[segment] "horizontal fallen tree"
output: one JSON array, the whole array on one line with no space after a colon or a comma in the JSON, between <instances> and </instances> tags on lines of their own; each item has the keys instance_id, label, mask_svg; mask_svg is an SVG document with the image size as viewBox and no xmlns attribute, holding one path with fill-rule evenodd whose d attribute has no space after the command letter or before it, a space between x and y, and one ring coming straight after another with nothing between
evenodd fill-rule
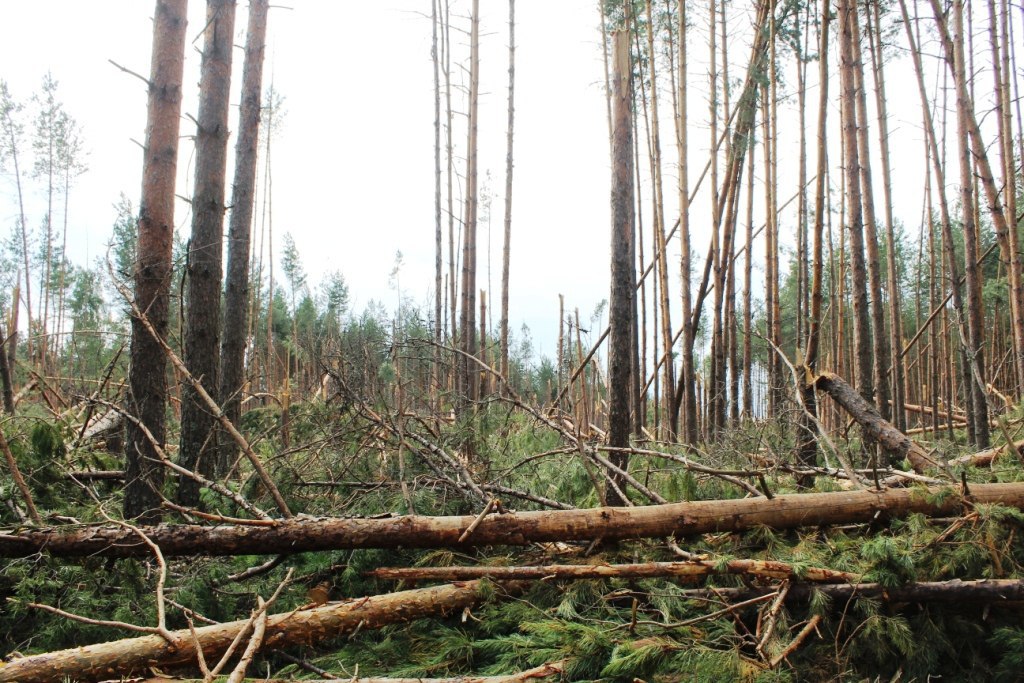
<instances>
[{"instance_id":1,"label":"horizontal fallen tree","mask_svg":"<svg viewBox=\"0 0 1024 683\"><path fill-rule=\"evenodd\" d=\"M93 681L148 672L148 668L195 664L198 646L207 660L221 656L239 633L250 626L251 620L240 620L188 630L172 632L170 641L159 635L148 635L20 658L0 663L0 682L43 683L62 680ZM492 591L479 582L465 582L333 603L268 616L262 650L270 650L335 638L359 630L373 629L426 617L450 614L482 603ZM518 586L511 584L502 587L507 591L516 591Z\"/></svg>"},{"instance_id":2,"label":"horizontal fallen tree","mask_svg":"<svg viewBox=\"0 0 1024 683\"><path fill-rule=\"evenodd\" d=\"M860 577L856 574L823 568L809 567L798 571L790 564L778 561L737 559L723 562L712 560L701 560L670 562L653 562L626 564L547 565L539 566L459 566L437 567L381 568L365 572L366 576L388 580L428 580L455 581L487 578L497 580L536 580L624 578L679 577L695 578L718 574L736 574L771 579L795 579L819 583L846 583L858 581Z\"/></svg>"},{"instance_id":3,"label":"horizontal fallen tree","mask_svg":"<svg viewBox=\"0 0 1024 683\"><path fill-rule=\"evenodd\" d=\"M893 602L961 602L965 605L972 603L1024 602L1024 579L999 579L965 580L954 579L949 581L927 582L916 582L896 587L886 587L876 583L825 584L812 585L795 583L790 585L785 596L786 602L807 602L816 594L828 596L834 601L845 601L861 598L870 598ZM749 600L775 592L777 587L766 586L762 587L690 589L681 593L679 597L735 601Z\"/></svg>"},{"instance_id":4,"label":"horizontal fallen tree","mask_svg":"<svg viewBox=\"0 0 1024 683\"><path fill-rule=\"evenodd\" d=\"M360 548L427 548L502 545L520 546L536 542L619 540L642 538L682 537L710 532L741 531L760 526L781 529L882 520L917 513L929 516L953 516L961 513L964 501L956 488L914 488L775 495L772 499L758 498L698 501L648 506L526 512L480 516L399 516L387 518L293 518L266 525L229 524L214 526L192 525L164 525L142 528L142 532L168 556L207 555L211 556L273 554ZM19 557L42 553L58 556L138 557L152 553L135 531L115 525L90 525L68 528L25 528L0 534L0 557ZM970 484L969 503L996 503L1024 510L1024 483Z\"/></svg>"},{"instance_id":5,"label":"horizontal fallen tree","mask_svg":"<svg viewBox=\"0 0 1024 683\"><path fill-rule=\"evenodd\" d=\"M488 676L473 676L469 675L444 678L396 678L374 677L351 677L330 679L306 680L305 683L327 683L327 680L343 680L347 683L524 683L528 681L537 680L561 674L565 668L565 660L544 664L515 674ZM138 683L203 683L200 679L191 680L187 679L160 677L151 677ZM249 678L244 680L254 683L294 683L294 679Z\"/></svg>"}]
</instances>

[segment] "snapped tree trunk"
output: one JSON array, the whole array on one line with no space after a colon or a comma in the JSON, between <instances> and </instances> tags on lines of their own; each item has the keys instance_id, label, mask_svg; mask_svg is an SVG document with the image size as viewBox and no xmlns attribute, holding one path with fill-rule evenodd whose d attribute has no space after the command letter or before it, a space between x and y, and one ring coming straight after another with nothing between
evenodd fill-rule
<instances>
[{"instance_id":1,"label":"snapped tree trunk","mask_svg":"<svg viewBox=\"0 0 1024 683\"><path fill-rule=\"evenodd\" d=\"M187 630L173 632L174 645L156 634L20 658L0 665L0 682L41 683L69 678L78 681L90 681L142 673L150 668L192 664L196 662L197 643L201 648L207 661L221 657L239 632L248 627L249 619L195 628L194 636ZM478 581L393 593L276 614L268 618L262 648L266 651L338 637L359 630L375 629L391 624L402 623L425 617L446 615L481 603L490 592ZM516 590L516 585L505 586L506 591Z\"/></svg>"},{"instance_id":2,"label":"snapped tree trunk","mask_svg":"<svg viewBox=\"0 0 1024 683\"><path fill-rule=\"evenodd\" d=\"M579 510L537 511L479 516L364 518L295 518L259 524L209 526L191 525L165 525L141 529L167 556L269 554L360 548L461 548L492 545L520 546L535 542L612 540L678 537L721 531L744 531L761 525L779 529L864 522L900 517L916 512L928 516L958 515L966 503L996 503L1024 510L1024 483L971 484L967 501L956 495L934 496L944 488L865 490L822 493L776 495L772 499L754 498L688 502L624 508L610 507ZM22 529L0 533L0 557L19 557L42 553L57 556L143 557L152 552L134 531L118 526L101 525L63 529ZM465 539L459 540L475 522L476 526Z\"/></svg>"},{"instance_id":3,"label":"snapped tree trunk","mask_svg":"<svg viewBox=\"0 0 1024 683\"><path fill-rule=\"evenodd\" d=\"M831 373L823 373L816 378L814 383L817 388L825 392L847 411L862 427L866 435L878 443L886 450L900 457L906 457L915 471L922 474L926 469L939 467L939 463L919 445L897 429L880 415L874 405L866 400L848 384L836 375Z\"/></svg>"},{"instance_id":4,"label":"snapped tree trunk","mask_svg":"<svg viewBox=\"0 0 1024 683\"><path fill-rule=\"evenodd\" d=\"M154 18L154 32L148 102L148 116L136 262L134 271L135 301L159 335L166 336L168 327L168 305L172 265L175 189L187 8L187 0L157 0ZM128 411L137 417L159 443L163 443L165 435L164 416L167 396L166 359L159 341L153 338L141 319L133 316L130 355ZM139 518L148 523L159 520L163 468L148 436L133 423L127 429L125 452L126 463L125 518Z\"/></svg>"}]
</instances>

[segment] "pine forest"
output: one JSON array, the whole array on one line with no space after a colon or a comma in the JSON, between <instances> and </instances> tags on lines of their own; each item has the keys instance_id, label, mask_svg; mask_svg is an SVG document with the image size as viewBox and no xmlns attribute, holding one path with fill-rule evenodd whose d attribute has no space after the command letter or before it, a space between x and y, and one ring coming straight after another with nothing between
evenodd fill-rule
<instances>
[{"instance_id":1,"label":"pine forest","mask_svg":"<svg viewBox=\"0 0 1024 683\"><path fill-rule=\"evenodd\" d=\"M391 0L375 3L162 0L92 3L43 0L0 7L0 203L0 681L349 681L353 683L524 683L528 681L1024 681L1024 61L1024 5L1010 0L506 0Z\"/></svg>"}]
</instances>

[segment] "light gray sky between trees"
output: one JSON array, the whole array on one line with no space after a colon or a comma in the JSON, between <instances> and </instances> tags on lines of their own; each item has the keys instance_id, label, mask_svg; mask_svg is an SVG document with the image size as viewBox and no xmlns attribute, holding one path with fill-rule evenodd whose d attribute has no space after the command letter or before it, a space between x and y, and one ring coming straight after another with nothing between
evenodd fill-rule
<instances>
[{"instance_id":1,"label":"light gray sky between trees","mask_svg":"<svg viewBox=\"0 0 1024 683\"><path fill-rule=\"evenodd\" d=\"M295 0L291 9L271 10L265 78L285 97L285 120L273 148L273 230L277 254L285 232L293 234L312 284L330 270L343 273L356 311L373 299L393 308L398 295L389 278L399 249L404 255L399 284L404 295L432 315L434 246L433 179L433 81L430 54L430 3L426 0L347 1ZM554 353L559 293L565 294L568 310L578 306L586 328L595 306L608 295L609 161L598 12L595 0L517 1L515 188L513 200L511 323L514 333L526 322L539 351ZM141 74L149 74L152 2L148 0L33 0L0 0L0 74L18 100L27 103L48 69L60 83L59 98L83 128L89 171L79 178L71 193L69 257L80 265L103 255L115 214L113 206L122 191L137 205L142 158L135 140L143 140L146 102L143 83L108 64L108 58ZM507 66L507 1L482 0L481 185L491 172L491 287L497 304L503 208ZM915 236L921 213L923 159L916 91L909 60L897 57L888 76L897 216ZM690 64L691 183L707 160L706 52L704 16L694 16ZM791 114L792 129L780 125L780 203L796 191L797 123L794 96L781 106ZM206 3L191 0L184 112L195 114L198 91L198 53ZM467 25L468 2L452 2L453 80L460 83L468 38L456 29ZM731 55L733 80L741 78L748 56L749 21L738 15L729 30L737 36ZM14 228L16 205L10 176L0 177L0 232ZM703 259L707 199L698 198L694 208L694 256ZM192 148L186 139L181 147L179 194L189 195L192 175ZM662 100L662 146L666 161L676 157L667 95ZM675 211L675 168L667 161L664 186L670 215ZM795 205L782 217L783 246L792 245ZM175 221L185 237L191 222L187 204L179 202ZM236 44L244 44L246 4L239 3ZM816 87L808 93L808 132L813 136ZM464 146L464 121L457 115L455 130L456 155ZM29 221L34 228L44 219L37 194ZM785 73L779 96L795 91L795 75ZM235 51L236 101L243 53ZM482 249L488 242L488 224L481 222L478 240ZM487 257L481 252L479 282L487 282ZM182 135L191 136L195 124L183 117ZM462 111L462 93L455 93L452 106ZM815 84L817 65L811 64L808 81ZM830 111L830 127L837 124L836 104ZM650 184L641 188L649 208ZM676 241L669 255L678 264Z\"/></svg>"}]
</instances>

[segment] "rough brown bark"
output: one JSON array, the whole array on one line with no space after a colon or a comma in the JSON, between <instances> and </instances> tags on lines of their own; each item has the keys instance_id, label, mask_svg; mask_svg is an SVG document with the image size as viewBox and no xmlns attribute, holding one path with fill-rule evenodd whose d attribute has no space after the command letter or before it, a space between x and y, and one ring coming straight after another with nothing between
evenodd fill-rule
<instances>
[{"instance_id":1,"label":"rough brown bark","mask_svg":"<svg viewBox=\"0 0 1024 683\"><path fill-rule=\"evenodd\" d=\"M144 159L142 195L140 209L134 298L138 308L143 311L159 336L167 335L174 220L175 186L181 102L187 0L157 0L154 19L154 32L148 104L148 120ZM153 338L141 319L132 316L128 410L141 420L158 442L163 443L165 435L164 414L167 394L166 359L158 341ZM159 518L160 492L163 482L163 469L148 436L132 424L127 430L125 453L126 465L125 517L152 522Z\"/></svg>"},{"instance_id":2,"label":"rough brown bark","mask_svg":"<svg viewBox=\"0 0 1024 683\"><path fill-rule=\"evenodd\" d=\"M804 363L811 378L816 372L821 332L823 297L823 246L826 192L826 176L828 165L827 140L828 84L828 48L829 27L831 14L828 0L823 0L821 22L819 30L819 93L817 135L817 159L815 185L815 206L812 253L812 267L810 291L810 308L808 318L808 331L804 355ZM817 432L814 418L818 416L816 395L812 384L806 383L800 388L804 410L800 415L800 427L798 431L797 461L802 465L814 467L817 463ZM813 483L812 477L798 479L799 485L810 487Z\"/></svg>"},{"instance_id":3,"label":"rough brown bark","mask_svg":"<svg viewBox=\"0 0 1024 683\"><path fill-rule=\"evenodd\" d=\"M249 625L249 619L195 628L194 636L189 630L172 632L175 641L173 645L159 635L150 635L15 659L0 666L0 682L41 683L69 678L79 681L98 680L144 672L154 666L188 665L196 662L197 642L207 660L220 657L238 633ZM393 593L276 614L268 617L263 646L264 651L338 637L359 630L375 629L391 624L408 622L419 618L449 614L479 604L490 593L479 581ZM514 584L505 590L516 590Z\"/></svg>"},{"instance_id":4,"label":"rough brown bark","mask_svg":"<svg viewBox=\"0 0 1024 683\"><path fill-rule=\"evenodd\" d=\"M863 55L860 27L861 21L855 3L852 10L852 26L853 70L856 98L855 109L863 210L864 243L867 260L868 282L871 293L869 303L872 337L872 358L875 404L884 419L890 419L891 413L890 399L891 395L889 376L891 352L890 341L886 331L882 293L881 259L879 253L877 232L878 222L876 217L871 162Z\"/></svg>"},{"instance_id":5,"label":"rough brown bark","mask_svg":"<svg viewBox=\"0 0 1024 683\"><path fill-rule=\"evenodd\" d=\"M651 562L631 564L617 564L521 566L508 566L380 568L365 573L369 577L390 580L424 580L457 581L487 578L495 580L542 580L665 577L698 577L722 574L737 574L770 579L790 579L826 583L857 582L858 576L852 573L813 567L796 571L792 565L779 561L738 559L721 562L717 560L705 560L670 562Z\"/></svg>"},{"instance_id":6,"label":"rough brown bark","mask_svg":"<svg viewBox=\"0 0 1024 683\"><path fill-rule=\"evenodd\" d=\"M10 415L14 415L15 411L13 384L11 373L10 356L6 345L15 343L13 334L9 338L5 337L2 323L0 323L0 392L2 395L3 411Z\"/></svg>"},{"instance_id":7,"label":"rough brown bark","mask_svg":"<svg viewBox=\"0 0 1024 683\"><path fill-rule=\"evenodd\" d=\"M632 118L631 95L630 36L628 31L617 31L613 37L613 58L612 99L613 111L611 224L611 287L609 312L608 407L608 442L610 446L623 448L629 446L630 420L630 381L632 361L632 334L635 288L635 268L631 255L634 198ZM606 499L613 505L627 504L610 484ZM616 466L625 469L628 457L623 453L615 453L610 458ZM621 478L616 478L616 484L623 485Z\"/></svg>"},{"instance_id":8,"label":"rough brown bark","mask_svg":"<svg viewBox=\"0 0 1024 683\"><path fill-rule=\"evenodd\" d=\"M202 62L196 140L195 184L192 202L193 218L186 268L187 285L183 360L190 373L214 396L219 393L222 255L229 102L236 2L232 0L208 0ZM183 388L179 461L183 467L213 478L227 469L227 462L218 462L216 443L216 421L194 389L188 385ZM179 480L177 499L183 505L196 508L199 503L199 485L192 478L183 477Z\"/></svg>"},{"instance_id":9,"label":"rough brown bark","mask_svg":"<svg viewBox=\"0 0 1024 683\"><path fill-rule=\"evenodd\" d=\"M839 0L839 29L842 129L845 166L847 218L846 227L849 237L854 326L854 358L856 387L861 396L868 401L873 401L874 394L872 370L873 366L867 290L867 265L865 257L863 210L857 129L856 98L856 62L853 43L854 24L857 20L856 5L852 0Z\"/></svg>"},{"instance_id":10,"label":"rough brown bark","mask_svg":"<svg viewBox=\"0 0 1024 683\"><path fill-rule=\"evenodd\" d=\"M254 207L256 171L257 165L264 53L269 0L250 0L248 25L242 76L242 96L239 115L239 130L236 142L231 214L229 222L227 266L224 301L223 335L220 353L221 365L220 398L226 417L237 425L241 415L241 395L244 379L246 342L248 334L250 241ZM232 462L239 450L232 440L225 439L219 445L221 461Z\"/></svg>"},{"instance_id":11,"label":"rough brown bark","mask_svg":"<svg viewBox=\"0 0 1024 683\"><path fill-rule=\"evenodd\" d=\"M406 516L382 519L325 518L280 520L272 526L228 525L213 527L194 525L170 525L146 528L142 530L167 556L257 554L361 548L426 547L462 547L496 545L518 545L550 541L680 537L718 531L742 531L762 525L780 529L866 521L903 516L915 512L934 517L959 514L965 502L958 496L933 496L943 488L870 490L778 495L771 499L755 498L689 502L625 508L601 508L488 515L481 520L466 540L458 540L479 517L475 516L433 517ZM65 531L54 529L15 530L0 534L0 558L46 553L55 556L87 556L138 557L152 553L135 532L115 526L94 526ZM971 484L968 498L971 503L997 503L1024 510L1024 483Z\"/></svg>"},{"instance_id":12,"label":"rough brown bark","mask_svg":"<svg viewBox=\"0 0 1024 683\"><path fill-rule=\"evenodd\" d=\"M930 468L938 467L939 463L922 448L881 416L875 407L844 381L833 373L823 373L816 378L815 386L826 393L849 413L851 417L859 423L867 436L876 441L885 449L901 457L906 457L915 471L921 473Z\"/></svg>"}]
</instances>

